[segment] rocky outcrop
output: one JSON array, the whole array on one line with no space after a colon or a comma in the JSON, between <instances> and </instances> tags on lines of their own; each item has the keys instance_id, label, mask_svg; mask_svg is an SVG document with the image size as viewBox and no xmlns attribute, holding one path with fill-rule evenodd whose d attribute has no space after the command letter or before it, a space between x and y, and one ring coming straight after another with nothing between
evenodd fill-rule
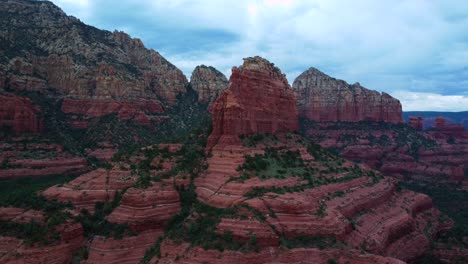
<instances>
[{"instance_id":1,"label":"rocky outcrop","mask_svg":"<svg viewBox=\"0 0 468 264\"><path fill-rule=\"evenodd\" d=\"M195 179L197 198L202 202L217 208L249 208L257 214L242 213L242 216L233 216L221 219L217 227L217 234L230 233L234 241L248 243L254 233L257 244L260 248L278 246L280 238L285 239L331 237L344 243L351 248L360 248L374 254L391 257L406 261L421 255L429 249L430 239L425 234L427 226L431 226L431 234L438 234L444 224L440 222L440 212L433 208L431 199L427 196L408 191L397 191L397 181L389 177L383 177L366 166L359 167L347 161L331 158L324 152L316 152L312 156L302 144L299 136L283 133L276 133L274 141L269 140L261 141L255 147L238 144L227 145L219 144L214 147L208 160L208 168L202 175ZM299 173L282 177L262 178L258 175L263 170L245 171L239 166L246 162L246 156L265 155L267 149L272 147L291 151L297 151L306 166L303 170L312 172L314 180L307 180ZM277 165L273 165L273 171L269 166L265 170L272 174L283 169ZM268 164L275 164L270 158ZM255 218L261 214L265 218Z\"/></svg>"},{"instance_id":2,"label":"rocky outcrop","mask_svg":"<svg viewBox=\"0 0 468 264\"><path fill-rule=\"evenodd\" d=\"M288 250L284 250L279 247L272 247L266 248L258 252L254 252L241 254L237 251L225 251L221 252L214 250L205 250L199 247L192 247L188 244L163 243L161 247L161 255L164 256L160 259L155 257L150 263L172 263L176 260L186 264L205 263L225 263L229 264L240 263L265 264L277 264L296 263L317 264L338 263L361 264L404 264L405 262L392 258L363 253L357 250L341 249L329 249L307 248L299 248Z\"/></svg>"},{"instance_id":3,"label":"rocky outcrop","mask_svg":"<svg viewBox=\"0 0 468 264\"><path fill-rule=\"evenodd\" d=\"M17 1L5 1L0 4L0 38L3 44L0 54L0 66L3 70L4 81L0 83L0 90L13 91L36 91L48 97L65 97L75 100L64 104L64 110L72 110L79 114L101 115L107 111L120 114L126 109L133 114L142 111L157 113L163 109L161 105L169 106L175 103L177 94L186 92L187 80L183 73L154 50L147 49L139 39L134 39L122 32L109 32L86 25L76 18L67 15L59 8L49 1L16 0ZM88 110L89 100L97 100L91 114ZM69 107L73 103L81 105L76 107Z\"/></svg>"},{"instance_id":4,"label":"rocky outcrop","mask_svg":"<svg viewBox=\"0 0 468 264\"><path fill-rule=\"evenodd\" d=\"M88 164L86 159L82 157L77 157L69 153L64 151L62 145L52 144L50 142L36 143L28 142L27 137L24 141L18 138L16 142L0 144L0 160L2 163L0 170L0 179L10 179L24 177L38 177L50 175L78 175L88 170Z\"/></svg>"},{"instance_id":5,"label":"rocky outcrop","mask_svg":"<svg viewBox=\"0 0 468 264\"><path fill-rule=\"evenodd\" d=\"M0 127L3 133L7 133L10 132L15 135L19 135L25 133L31 133L36 134L41 132L43 128L43 124L40 109L32 103L30 99L25 97L5 94L0 96Z\"/></svg>"},{"instance_id":6,"label":"rocky outcrop","mask_svg":"<svg viewBox=\"0 0 468 264\"><path fill-rule=\"evenodd\" d=\"M409 117L408 125L409 125L418 131L422 131L423 129L424 120L423 119L420 115L419 117L412 116Z\"/></svg>"},{"instance_id":7,"label":"rocky outcrop","mask_svg":"<svg viewBox=\"0 0 468 264\"><path fill-rule=\"evenodd\" d=\"M158 237L163 235L163 230L155 230L153 231L146 231L136 236L128 237L118 240L111 238L100 237L100 236L94 238L89 248L89 258L83 263L90 264L106 263L113 264L121 263L124 264L130 264L139 263L147 250L154 245L158 238Z\"/></svg>"},{"instance_id":8,"label":"rocky outcrop","mask_svg":"<svg viewBox=\"0 0 468 264\"><path fill-rule=\"evenodd\" d=\"M113 200L117 192L122 190L131 186L136 182L136 178L132 176L130 171L124 171L114 170L108 171L104 169L98 169L81 176L66 184L53 186L42 192L43 196L51 200L55 199L65 203L71 202L77 211L78 213L81 209L85 209L90 212L94 212L95 202L109 202Z\"/></svg>"},{"instance_id":9,"label":"rocky outcrop","mask_svg":"<svg viewBox=\"0 0 468 264\"><path fill-rule=\"evenodd\" d=\"M32 221L33 221L39 224L44 224L44 220L45 220L43 212L36 210L25 210L20 208L8 207L0 207L0 221L8 221L22 224L26 224L31 222Z\"/></svg>"},{"instance_id":10,"label":"rocky outcrop","mask_svg":"<svg viewBox=\"0 0 468 264\"><path fill-rule=\"evenodd\" d=\"M435 119L435 123L433 129L434 130L427 132L436 138L440 138L442 139L447 138L451 138L460 140L464 141L468 141L468 131L466 130L465 130L464 126L447 122L446 118L442 117L438 117Z\"/></svg>"},{"instance_id":11,"label":"rocky outcrop","mask_svg":"<svg viewBox=\"0 0 468 264\"><path fill-rule=\"evenodd\" d=\"M29 245L23 241L12 237L0 237L0 262L9 264L18 263L25 263L30 264L41 263L62 264L71 263L74 254L83 246L85 239L83 235L83 229L81 224L69 221L56 227L55 229L60 235L59 241L55 242L51 245Z\"/></svg>"},{"instance_id":12,"label":"rocky outcrop","mask_svg":"<svg viewBox=\"0 0 468 264\"><path fill-rule=\"evenodd\" d=\"M228 86L228 81L226 77L219 71L213 67L209 66L201 65L196 67L192 73L190 80L191 87L198 93L198 98L199 102L204 103L211 103L215 101L218 97Z\"/></svg>"},{"instance_id":13,"label":"rocky outcrop","mask_svg":"<svg viewBox=\"0 0 468 264\"><path fill-rule=\"evenodd\" d=\"M140 232L153 229L162 228L167 221L180 212L181 209L179 195L172 185L161 183L153 183L151 187L144 189L131 188L127 190L122 198L120 206L115 209L107 218L109 222L120 224L127 224L133 231Z\"/></svg>"},{"instance_id":14,"label":"rocky outcrop","mask_svg":"<svg viewBox=\"0 0 468 264\"><path fill-rule=\"evenodd\" d=\"M342 80L338 80L329 76L314 68L310 68L295 79L293 87L296 93L298 107L301 115L315 121L345 121L349 122L364 121L373 121L377 122L382 121L393 123L399 123L403 122L402 111L402 106L398 100L385 93L369 90L356 83L351 85Z\"/></svg>"},{"instance_id":15,"label":"rocky outcrop","mask_svg":"<svg viewBox=\"0 0 468 264\"><path fill-rule=\"evenodd\" d=\"M65 113L77 118L81 117L85 120L91 118L99 118L111 114L116 113L120 120L127 120L131 119L142 125L150 126L152 120L157 122L161 121L160 117L154 116L155 115L160 114L164 112L164 107L160 102L153 100L145 100L135 101L123 100L101 99L63 99L61 110ZM76 125L76 123L70 123L76 128L80 128L80 124ZM74 122L72 117L71 122ZM87 124L83 127L86 128Z\"/></svg>"},{"instance_id":16,"label":"rocky outcrop","mask_svg":"<svg viewBox=\"0 0 468 264\"><path fill-rule=\"evenodd\" d=\"M401 179L405 174L414 179L445 182L464 182L464 170L468 161L468 133L460 126L443 124L443 121L439 121L439 126L430 130L418 131L406 125L375 124L371 125L364 123L347 124L343 123L323 123L306 129L305 133L318 144L325 148L333 149L346 159L364 163L388 175L392 175Z\"/></svg>"},{"instance_id":17,"label":"rocky outcrop","mask_svg":"<svg viewBox=\"0 0 468 264\"><path fill-rule=\"evenodd\" d=\"M234 67L230 79L229 88L223 92L213 105L213 131L209 139L208 148L212 147L220 142L228 143L239 142L239 136L244 134L265 133L273 133L283 131L294 131L298 129L298 118L294 94L288 83L284 74L276 67L271 63L261 57L245 58L243 64L240 68Z\"/></svg>"}]
</instances>

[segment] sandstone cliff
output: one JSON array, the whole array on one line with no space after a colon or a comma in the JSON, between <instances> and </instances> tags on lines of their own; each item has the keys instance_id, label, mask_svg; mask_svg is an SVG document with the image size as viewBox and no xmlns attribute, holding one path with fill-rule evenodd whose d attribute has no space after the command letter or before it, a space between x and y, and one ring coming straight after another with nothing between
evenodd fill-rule
<instances>
[{"instance_id":1,"label":"sandstone cliff","mask_svg":"<svg viewBox=\"0 0 468 264\"><path fill-rule=\"evenodd\" d=\"M0 125L3 133L9 131L14 134L18 135L24 133L40 133L43 127L42 117L40 115L40 109L32 103L30 99L25 97L18 96L12 95L0 95Z\"/></svg>"},{"instance_id":2,"label":"sandstone cliff","mask_svg":"<svg viewBox=\"0 0 468 264\"><path fill-rule=\"evenodd\" d=\"M208 67L204 65L196 67L193 72L190 81L191 86L198 94L198 98L200 102L205 103L211 103L216 100L221 93L228 87L228 82L227 78L223 74L213 67Z\"/></svg>"},{"instance_id":3,"label":"sandstone cliff","mask_svg":"<svg viewBox=\"0 0 468 264\"><path fill-rule=\"evenodd\" d=\"M263 133L272 133L282 131L294 131L298 129L298 118L294 94L288 83L284 74L276 67L271 63L261 57L245 58L243 64L240 68L233 67L230 79L229 88L223 92L213 105L213 132L209 139L208 147L214 146L218 141L233 142L239 141L239 136L244 134Z\"/></svg>"},{"instance_id":4,"label":"sandstone cliff","mask_svg":"<svg viewBox=\"0 0 468 264\"><path fill-rule=\"evenodd\" d=\"M11 91L35 91L50 97L65 97L77 100L97 99L98 104L112 104L112 100L123 101L134 112L145 111L150 113L153 109L146 109L140 104L131 104L142 100L149 100L158 105L157 109L175 103L177 94L186 92L187 81L183 73L154 50L147 49L139 39L134 39L122 32L109 32L86 25L76 18L67 15L60 9L50 2L25 0L11 0L0 3L0 90ZM78 109L78 114L83 114L84 109Z\"/></svg>"},{"instance_id":5,"label":"sandstone cliff","mask_svg":"<svg viewBox=\"0 0 468 264\"><path fill-rule=\"evenodd\" d=\"M401 105L398 100L385 93L381 93L364 88L358 83L350 85L344 81L333 78L314 68L310 68L295 79L293 86L296 93L298 106L301 115L309 118L314 121L346 121L350 122L363 121L383 121L393 123L398 123L403 122Z\"/></svg>"}]
</instances>

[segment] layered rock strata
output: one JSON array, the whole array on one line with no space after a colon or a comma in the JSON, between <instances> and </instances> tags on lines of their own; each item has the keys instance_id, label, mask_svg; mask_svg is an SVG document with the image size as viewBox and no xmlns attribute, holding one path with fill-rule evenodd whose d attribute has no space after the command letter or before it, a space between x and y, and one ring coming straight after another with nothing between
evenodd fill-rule
<instances>
[{"instance_id":1,"label":"layered rock strata","mask_svg":"<svg viewBox=\"0 0 468 264\"><path fill-rule=\"evenodd\" d=\"M180 212L181 206L178 192L174 188L172 185L161 183L153 183L151 187L144 189L131 188L127 190L122 198L120 205L108 216L107 220L110 222L120 224L126 224L133 230L138 232L160 228L162 228L167 221Z\"/></svg>"},{"instance_id":2,"label":"layered rock strata","mask_svg":"<svg viewBox=\"0 0 468 264\"><path fill-rule=\"evenodd\" d=\"M451 181L464 182L464 171L468 163L468 134L461 126L449 125L442 125L429 131L415 131L408 127L381 127L376 125L369 127L365 124L356 123L353 129L346 128L347 124L343 124L343 128L335 123L322 123L305 130L306 134L323 147L340 151L341 156L347 159L365 163L386 174L401 178L405 175L410 175L415 179L421 177L427 180Z\"/></svg>"},{"instance_id":3,"label":"layered rock strata","mask_svg":"<svg viewBox=\"0 0 468 264\"><path fill-rule=\"evenodd\" d=\"M259 57L245 58L242 67L233 67L228 89L222 93L213 105L213 131L209 138L208 149L220 142L239 142L239 136L244 134L265 133L273 133L283 131L296 131L298 127L297 110L295 104L295 99L294 94L288 83L284 74L276 67L265 59Z\"/></svg>"},{"instance_id":4,"label":"layered rock strata","mask_svg":"<svg viewBox=\"0 0 468 264\"><path fill-rule=\"evenodd\" d=\"M85 240L81 224L71 222L67 222L56 227L56 231L61 235L59 241L55 242L51 245L27 245L24 241L10 237L0 237L0 262L8 264L19 263L25 263L29 264L42 263L60 264L71 263L74 255L83 245Z\"/></svg>"},{"instance_id":5,"label":"layered rock strata","mask_svg":"<svg viewBox=\"0 0 468 264\"><path fill-rule=\"evenodd\" d=\"M65 97L72 99L64 102L63 110L70 113L96 115L103 115L110 112L129 118L141 117L145 113L152 114L162 112L163 106L174 105L178 94L185 93L188 81L181 71L154 50L145 48L141 40L132 38L123 32L109 32L86 25L76 18L65 14L62 10L50 2L44 1L17 0L3 2L0 6L0 38L4 44L0 52L0 63L1 75L0 90L16 92L21 91L34 91L48 97L60 98ZM93 105L90 113L87 105Z\"/></svg>"},{"instance_id":6,"label":"layered rock strata","mask_svg":"<svg viewBox=\"0 0 468 264\"><path fill-rule=\"evenodd\" d=\"M39 177L51 175L75 175L86 172L88 169L87 159L81 157L77 157L69 153L64 151L62 145L52 144L50 142L36 143L28 142L28 139L19 139L15 142L0 144L0 160L3 165L0 169L0 179L11 179L23 177Z\"/></svg>"},{"instance_id":7,"label":"layered rock strata","mask_svg":"<svg viewBox=\"0 0 468 264\"><path fill-rule=\"evenodd\" d=\"M147 250L157 241L158 237L163 235L162 230L157 230L153 231L147 231L137 235L137 236L128 237L118 240L112 238L96 237L93 240L89 248L89 256L85 263L90 264L108 263L109 264L130 264L139 263Z\"/></svg>"},{"instance_id":8,"label":"layered rock strata","mask_svg":"<svg viewBox=\"0 0 468 264\"><path fill-rule=\"evenodd\" d=\"M78 213L81 209L85 209L93 213L96 202L109 202L113 200L117 192L122 190L131 186L136 182L136 178L132 176L130 171L111 170L109 171L105 169L98 169L81 176L68 183L51 187L41 193L42 195L48 199L55 200L66 203L71 202L77 210Z\"/></svg>"},{"instance_id":9,"label":"layered rock strata","mask_svg":"<svg viewBox=\"0 0 468 264\"><path fill-rule=\"evenodd\" d=\"M162 259L153 258L151 263L160 263L158 262L169 263L176 261L187 264L204 263L225 263L232 264L236 263L271 264L276 263L280 264L293 263L322 264L333 263L386 264L404 264L405 262L392 258L379 256L370 254L364 254L356 250L325 249L321 250L317 248L299 248L288 250L283 250L277 247L269 247L256 252L241 254L236 251L227 251L221 252L214 250L204 250L199 247L192 248L187 244L178 245L164 242L161 248Z\"/></svg>"},{"instance_id":10,"label":"layered rock strata","mask_svg":"<svg viewBox=\"0 0 468 264\"><path fill-rule=\"evenodd\" d=\"M43 128L43 123L39 107L34 105L29 98L7 94L3 95L0 94L0 125L3 133L9 132L15 135L27 133L37 134L41 132Z\"/></svg>"},{"instance_id":11,"label":"layered rock strata","mask_svg":"<svg viewBox=\"0 0 468 264\"><path fill-rule=\"evenodd\" d=\"M403 122L402 111L402 107L399 101L388 94L366 89L357 83L351 85L342 80L335 79L314 68L310 68L295 79L293 84L293 88L296 93L298 107L301 115L314 121L325 122L345 121L347 122L366 121L398 123Z\"/></svg>"},{"instance_id":12,"label":"layered rock strata","mask_svg":"<svg viewBox=\"0 0 468 264\"><path fill-rule=\"evenodd\" d=\"M190 80L190 84L193 89L198 93L198 98L199 102L209 104L215 101L219 96L228 86L228 82L227 78L223 74L213 67L209 66L201 65L196 67L192 73Z\"/></svg>"}]
</instances>

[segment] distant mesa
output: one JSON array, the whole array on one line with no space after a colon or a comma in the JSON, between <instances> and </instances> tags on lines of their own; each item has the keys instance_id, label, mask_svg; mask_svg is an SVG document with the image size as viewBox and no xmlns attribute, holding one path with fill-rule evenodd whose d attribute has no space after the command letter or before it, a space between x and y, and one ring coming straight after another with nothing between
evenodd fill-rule
<instances>
[{"instance_id":1,"label":"distant mesa","mask_svg":"<svg viewBox=\"0 0 468 264\"><path fill-rule=\"evenodd\" d=\"M300 115L308 118L313 121L324 122L346 121L347 122L370 121L378 122L383 121L391 123L403 123L401 102L387 94L367 89L356 83L351 85L342 80L335 79L327 75L315 68L310 68L295 79L293 87L297 97L297 102Z\"/></svg>"}]
</instances>

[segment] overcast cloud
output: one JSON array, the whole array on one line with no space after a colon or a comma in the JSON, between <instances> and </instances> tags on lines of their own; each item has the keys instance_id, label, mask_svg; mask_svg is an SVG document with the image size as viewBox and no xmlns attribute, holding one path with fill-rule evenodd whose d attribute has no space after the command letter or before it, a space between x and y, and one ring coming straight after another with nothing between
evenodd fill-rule
<instances>
[{"instance_id":1,"label":"overcast cloud","mask_svg":"<svg viewBox=\"0 0 468 264\"><path fill-rule=\"evenodd\" d=\"M143 40L147 47L155 49L183 71L189 77L194 67L201 64L215 66L229 77L231 67L242 63L242 58L257 55L263 56L281 68L291 83L300 73L313 66L332 76L353 83L359 81L364 87L389 93L402 101L404 110L428 110L457 111L468 110L468 0L353 0L241 0L229 1L207 0L52 0L67 13L77 17L86 23L105 30L122 30Z\"/></svg>"}]
</instances>

